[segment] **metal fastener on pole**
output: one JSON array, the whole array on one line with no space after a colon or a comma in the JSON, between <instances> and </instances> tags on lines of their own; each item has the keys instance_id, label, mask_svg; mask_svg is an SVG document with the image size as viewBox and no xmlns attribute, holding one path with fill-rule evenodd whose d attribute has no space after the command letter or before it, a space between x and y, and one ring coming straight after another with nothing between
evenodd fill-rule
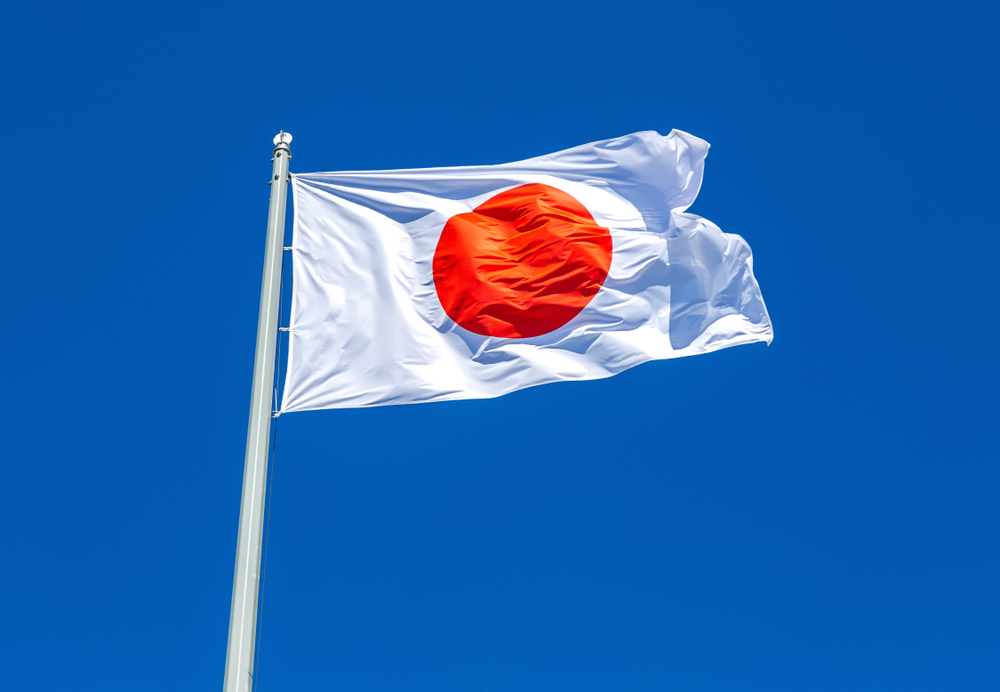
<instances>
[{"instance_id":1,"label":"metal fastener on pole","mask_svg":"<svg viewBox=\"0 0 1000 692\"><path fill-rule=\"evenodd\" d=\"M264 513L264 503L270 434L272 385L274 376L285 218L291 135L282 131L274 139L273 168L260 305L238 535L238 541L223 692L249 692L253 685L253 672Z\"/></svg>"}]
</instances>

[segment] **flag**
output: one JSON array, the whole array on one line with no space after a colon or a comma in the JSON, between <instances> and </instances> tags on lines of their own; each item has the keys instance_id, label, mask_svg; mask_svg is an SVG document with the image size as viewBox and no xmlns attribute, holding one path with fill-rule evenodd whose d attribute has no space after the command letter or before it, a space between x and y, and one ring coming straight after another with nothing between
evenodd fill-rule
<instances>
[{"instance_id":1,"label":"flag","mask_svg":"<svg viewBox=\"0 0 1000 692\"><path fill-rule=\"evenodd\" d=\"M771 325L754 273L750 247L740 236L724 233L708 220L686 212L699 191L709 143L675 129L666 136L644 131L514 163L498 165L293 175L293 278L288 359L280 412L494 397L537 384L606 377L650 360L700 354L735 345L772 339Z\"/></svg>"}]
</instances>

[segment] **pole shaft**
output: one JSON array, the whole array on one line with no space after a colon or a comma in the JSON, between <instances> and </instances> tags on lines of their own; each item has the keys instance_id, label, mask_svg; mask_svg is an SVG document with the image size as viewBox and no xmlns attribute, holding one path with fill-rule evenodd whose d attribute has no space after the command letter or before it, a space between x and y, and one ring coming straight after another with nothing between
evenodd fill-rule
<instances>
[{"instance_id":1,"label":"pole shaft","mask_svg":"<svg viewBox=\"0 0 1000 692\"><path fill-rule=\"evenodd\" d=\"M281 132L275 139L265 255L253 376L251 401L239 522L238 538L224 683L224 692L250 692L252 686L264 512L264 505L270 435L272 391L274 373L285 219L291 136Z\"/></svg>"}]
</instances>

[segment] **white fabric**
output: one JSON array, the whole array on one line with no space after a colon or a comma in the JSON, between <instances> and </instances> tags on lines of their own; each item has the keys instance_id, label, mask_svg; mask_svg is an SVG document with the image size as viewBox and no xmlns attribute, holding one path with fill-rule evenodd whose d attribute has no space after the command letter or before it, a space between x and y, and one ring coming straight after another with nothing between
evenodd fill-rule
<instances>
[{"instance_id":1,"label":"white fabric","mask_svg":"<svg viewBox=\"0 0 1000 692\"><path fill-rule=\"evenodd\" d=\"M664 137L654 132L642 132L505 165L294 175L293 290L288 361L281 412L493 397L542 383L607 377L649 360L700 354L739 344L772 340L772 327L753 271L750 247L740 236L727 234L707 220L686 212L700 189L708 143L676 129ZM444 224L452 215L469 212L497 193L527 183L543 183L567 192L584 204L599 224L612 230L613 253L607 281L586 308L562 328L539 337L510 339L476 335L451 321L439 302L432 275L432 258Z\"/></svg>"}]
</instances>

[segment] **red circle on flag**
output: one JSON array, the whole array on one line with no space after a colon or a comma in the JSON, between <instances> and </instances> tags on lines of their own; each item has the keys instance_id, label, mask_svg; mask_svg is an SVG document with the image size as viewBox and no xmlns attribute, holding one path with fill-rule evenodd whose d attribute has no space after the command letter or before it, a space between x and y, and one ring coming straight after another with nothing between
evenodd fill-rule
<instances>
[{"instance_id":1,"label":"red circle on flag","mask_svg":"<svg viewBox=\"0 0 1000 692\"><path fill-rule=\"evenodd\" d=\"M434 254L433 274L437 295L448 316L463 328L480 335L510 338L534 337L554 331L569 322L591 301L604 283L611 265L612 241L609 229L599 226L584 205L568 193L545 184L527 184L497 194L470 212L455 215L446 222Z\"/></svg>"}]
</instances>

